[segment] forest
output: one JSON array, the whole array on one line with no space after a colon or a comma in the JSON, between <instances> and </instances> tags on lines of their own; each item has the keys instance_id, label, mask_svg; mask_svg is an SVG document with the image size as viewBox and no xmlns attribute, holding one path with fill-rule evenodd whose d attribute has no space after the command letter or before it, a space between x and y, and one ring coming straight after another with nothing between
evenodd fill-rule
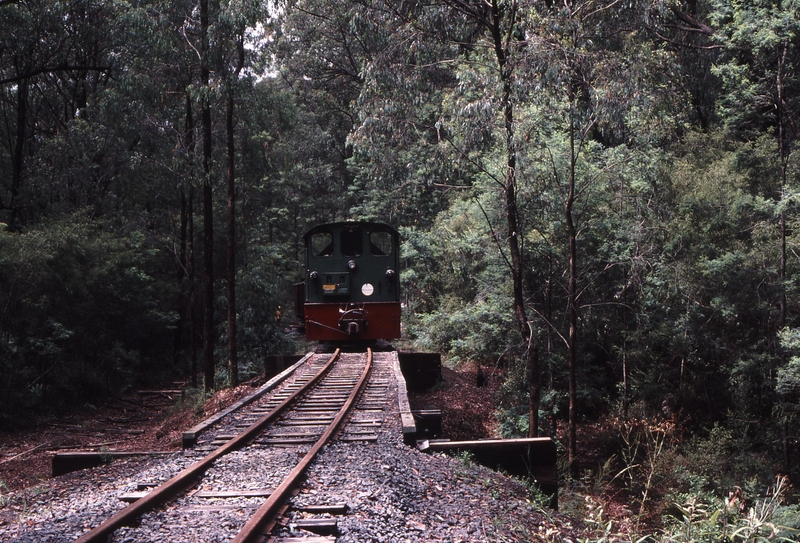
<instances>
[{"instance_id":1,"label":"forest","mask_svg":"<svg viewBox=\"0 0 800 543\"><path fill-rule=\"evenodd\" d=\"M0 0L0 373L0 428L12 428L137 387L183 377L205 391L231 386L262 372L264 356L304 349L285 327L293 318L293 285L303 277L302 234L316 223L355 219L380 220L401 230L405 348L441 352L449 365L476 364L505 376L495 415L504 436L555 436L564 452L564 485L589 496L575 508L602 538L636 539L650 530L669 541L798 538L775 526L800 528L800 509L791 483L800 481L800 126L800 3L796 0L370 0ZM609 521L603 495L625 495L627 521ZM762 519L737 506L739 491L766 512Z\"/></svg>"}]
</instances>

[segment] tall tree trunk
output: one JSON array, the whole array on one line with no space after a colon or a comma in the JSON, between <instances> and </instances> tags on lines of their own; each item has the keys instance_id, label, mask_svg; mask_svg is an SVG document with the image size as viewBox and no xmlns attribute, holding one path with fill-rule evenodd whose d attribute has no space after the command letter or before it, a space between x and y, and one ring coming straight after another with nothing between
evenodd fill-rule
<instances>
[{"instance_id":1,"label":"tall tree trunk","mask_svg":"<svg viewBox=\"0 0 800 543\"><path fill-rule=\"evenodd\" d=\"M17 121L15 133L14 149L12 159L12 167L10 199L6 207L12 211L11 225L14 226L16 215L16 207L15 199L21 185L24 169L24 149L27 132L27 112L29 80L26 78L19 81L17 89ZM0 206L1 209L6 206Z\"/></svg>"},{"instance_id":2,"label":"tall tree trunk","mask_svg":"<svg viewBox=\"0 0 800 543\"><path fill-rule=\"evenodd\" d=\"M501 25L503 14L497 0L492 0L492 20L491 33L503 90L501 99L506 137L507 167L504 188L504 200L507 222L507 231L513 283L513 306L518 328L527 345L526 356L526 368L529 378L529 436L538 436L539 421L538 417L540 392L538 347L535 336L527 318L523 289L524 269L519 239L518 222L519 214L516 198L516 146L514 134L514 105L512 99L511 69L508 62L508 47L510 35L503 36ZM516 14L516 2L512 6L503 8L510 10L508 23L509 33L514 29Z\"/></svg>"},{"instance_id":3,"label":"tall tree trunk","mask_svg":"<svg viewBox=\"0 0 800 543\"><path fill-rule=\"evenodd\" d=\"M244 49L243 39L237 42L237 66L230 84L227 98L226 113L227 159L227 213L227 291L228 305L227 309L228 327L228 365L230 382L231 386L237 386L239 382L238 373L236 304L235 294L236 276L236 226L235 203L235 152L234 129L234 90L236 81L244 64ZM242 37L245 32L242 28Z\"/></svg>"},{"instance_id":4,"label":"tall tree trunk","mask_svg":"<svg viewBox=\"0 0 800 543\"><path fill-rule=\"evenodd\" d=\"M215 346L214 327L214 297L213 274L213 239L212 192L210 182L205 182L203 186L203 206L204 226L203 230L204 250L203 282L204 290L203 362L204 372L204 387L207 392L214 388L215 369L214 350Z\"/></svg>"},{"instance_id":5,"label":"tall tree trunk","mask_svg":"<svg viewBox=\"0 0 800 543\"><path fill-rule=\"evenodd\" d=\"M198 388L198 356L196 326L197 311L196 308L196 279L194 242L195 238L194 219L194 187L190 185L189 195L188 228L187 250L189 285L188 284L189 326L188 334L190 339L191 359L191 382L194 389Z\"/></svg>"},{"instance_id":6,"label":"tall tree trunk","mask_svg":"<svg viewBox=\"0 0 800 543\"><path fill-rule=\"evenodd\" d=\"M186 257L188 281L187 303L188 307L188 328L187 332L190 344L191 374L191 387L198 388L197 371L197 358L196 309L195 260L194 243L195 239L194 222L194 185L190 184L189 189L187 227L187 253ZM186 91L186 112L184 137L186 142L187 156L187 171L194 173L194 155L196 148L196 131L194 126L192 100L190 94ZM190 179L193 184L194 178L193 174Z\"/></svg>"},{"instance_id":7,"label":"tall tree trunk","mask_svg":"<svg viewBox=\"0 0 800 543\"><path fill-rule=\"evenodd\" d=\"M782 54L778 64L777 81L776 80L778 121L779 155L781 170L781 179L780 200L784 199L786 195L786 184L788 160L785 144L784 100L782 82L782 71L786 58L788 47L784 41ZM787 257L787 228L785 210L780 212L780 256L779 271L780 293L780 329L786 328L787 320L786 271ZM782 427L783 439L783 460L785 472L790 474L791 462L791 437L789 433L788 415L784 415ZM781 355L781 365L786 366L786 351L782 348Z\"/></svg>"},{"instance_id":8,"label":"tall tree trunk","mask_svg":"<svg viewBox=\"0 0 800 543\"><path fill-rule=\"evenodd\" d=\"M235 293L236 271L235 261L236 249L235 186L235 152L233 123L234 101L231 89L227 102L227 118L226 122L227 142L227 168L228 172L227 189L227 213L228 217L227 226L227 292L228 304L227 308L228 330L228 365L230 382L231 386L238 386L238 372L236 306Z\"/></svg>"},{"instance_id":9,"label":"tall tree trunk","mask_svg":"<svg viewBox=\"0 0 800 543\"><path fill-rule=\"evenodd\" d=\"M204 223L203 227L204 253L203 279L204 291L203 361L205 381L204 386L206 391L211 391L214 387L215 368L214 351L215 343L214 326L213 242L212 190L210 182L206 181L203 185L203 209Z\"/></svg>"},{"instance_id":10,"label":"tall tree trunk","mask_svg":"<svg viewBox=\"0 0 800 543\"><path fill-rule=\"evenodd\" d=\"M176 280L178 288L177 300L178 312L178 320L175 331L173 342L173 363L176 368L180 363L184 344L183 339L184 323L186 319L186 293L184 289L185 281L184 281L187 276L187 244L186 239L188 227L188 204L183 186L180 186L180 223L179 244L177 257L178 261L176 276Z\"/></svg>"},{"instance_id":11,"label":"tall tree trunk","mask_svg":"<svg viewBox=\"0 0 800 543\"><path fill-rule=\"evenodd\" d=\"M212 156L210 94L210 82L208 29L209 25L208 0L201 0L200 4L202 49L201 54L201 79L203 88L202 109L203 143L203 167L204 177L203 181L204 251L204 343L203 354L205 381L204 386L207 392L214 388L215 367L214 354L215 340L214 336L213 235L213 208L211 178L211 160Z\"/></svg>"},{"instance_id":12,"label":"tall tree trunk","mask_svg":"<svg viewBox=\"0 0 800 543\"><path fill-rule=\"evenodd\" d=\"M573 208L576 195L575 190L575 154L574 123L570 112L570 126L569 130L570 144L570 167L567 198L565 204L565 218L567 226L569 249L568 306L568 319L569 325L567 362L568 368L569 391L568 438L568 462L571 469L575 469L575 462L577 451L576 426L576 367L576 344L578 320L576 303L577 287L577 238L573 215Z\"/></svg>"}]
</instances>

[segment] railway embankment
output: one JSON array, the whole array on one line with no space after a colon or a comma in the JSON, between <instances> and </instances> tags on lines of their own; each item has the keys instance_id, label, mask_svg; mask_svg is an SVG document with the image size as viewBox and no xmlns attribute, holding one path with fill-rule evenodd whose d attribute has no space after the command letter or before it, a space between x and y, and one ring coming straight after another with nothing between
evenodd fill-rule
<instances>
[{"instance_id":1,"label":"railway embankment","mask_svg":"<svg viewBox=\"0 0 800 543\"><path fill-rule=\"evenodd\" d=\"M287 542L297 538L322 541L527 541L573 538L575 529L570 521L551 511L541 510L526 485L474 463L465 455L456 457L439 454L425 454L403 442L399 404L392 403L384 407L384 430L375 441L339 442L326 446L307 473L303 484L291 500L290 506L274 533ZM173 437L175 449L169 459L145 456L125 458L107 465L46 479L13 492L4 492L0 512L0 541L73 541L75 533L101 522L105 510L120 508L119 501L125 490L165 478L186 463L186 452L180 449L180 440ZM225 541L233 521L214 521L225 508L210 502L205 507L187 512L187 523L192 526L192 537L197 540ZM452 401L445 408L445 427L453 422L446 409L458 409L455 394L463 394L473 406L483 403L478 398L492 390L472 390L466 382L456 383L458 374L445 371L445 380L428 399L435 404L449 394ZM308 529L319 514L311 512L336 504L344 505L343 511L323 514L335 517L336 534L323 536ZM243 463L243 470L258 469L255 463ZM241 473L237 476L246 481L253 474ZM151 538L158 541L157 524ZM462 427L478 423L466 419ZM423 399L412 395L412 404ZM492 437L471 433L471 437Z\"/></svg>"}]
</instances>

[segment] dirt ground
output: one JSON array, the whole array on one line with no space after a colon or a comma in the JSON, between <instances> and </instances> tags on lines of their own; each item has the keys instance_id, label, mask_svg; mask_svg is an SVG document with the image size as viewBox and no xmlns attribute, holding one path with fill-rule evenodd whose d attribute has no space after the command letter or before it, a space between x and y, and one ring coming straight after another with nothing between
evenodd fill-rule
<instances>
[{"instance_id":1,"label":"dirt ground","mask_svg":"<svg viewBox=\"0 0 800 543\"><path fill-rule=\"evenodd\" d=\"M442 411L442 437L455 441L493 438L499 437L494 415L497 405L495 396L503 378L499 375L487 374L485 386L477 387L477 367L471 366L456 371L442 367L443 381L429 392L409 394L409 401L413 410L438 409Z\"/></svg>"},{"instance_id":2,"label":"dirt ground","mask_svg":"<svg viewBox=\"0 0 800 543\"><path fill-rule=\"evenodd\" d=\"M123 398L112 399L95 409L85 408L65 416L42 422L39 427L16 432L0 432L0 494L33 486L50 478L52 457L57 452L74 450L91 451L175 451L181 448L182 432L208 416L224 408L262 384L257 379L233 389L220 391L200 405L195 401L184 397L180 389L139 391Z\"/></svg>"}]
</instances>

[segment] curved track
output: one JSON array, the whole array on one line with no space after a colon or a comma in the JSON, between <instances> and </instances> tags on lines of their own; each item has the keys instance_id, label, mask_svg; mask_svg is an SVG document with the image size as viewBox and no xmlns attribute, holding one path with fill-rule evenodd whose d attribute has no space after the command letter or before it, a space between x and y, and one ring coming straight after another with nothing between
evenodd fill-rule
<instances>
[{"instance_id":1,"label":"curved track","mask_svg":"<svg viewBox=\"0 0 800 543\"><path fill-rule=\"evenodd\" d=\"M236 451L274 446L301 447L295 457L303 456L288 472L274 490L257 494L232 490L217 492L216 496L230 495L268 497L242 527L232 541L240 543L253 540L269 520L274 517L301 475L323 446L337 432L367 381L372 363L372 352L356 354L342 354L337 350L316 374L294 391L290 390L285 398L274 399L265 407L269 410L243 431L206 456L79 538L77 543L104 542L118 529L135 524L144 515L175 500L190 489L211 484L203 482L207 472L213 467L217 478L220 472L225 470L223 459Z\"/></svg>"}]
</instances>

